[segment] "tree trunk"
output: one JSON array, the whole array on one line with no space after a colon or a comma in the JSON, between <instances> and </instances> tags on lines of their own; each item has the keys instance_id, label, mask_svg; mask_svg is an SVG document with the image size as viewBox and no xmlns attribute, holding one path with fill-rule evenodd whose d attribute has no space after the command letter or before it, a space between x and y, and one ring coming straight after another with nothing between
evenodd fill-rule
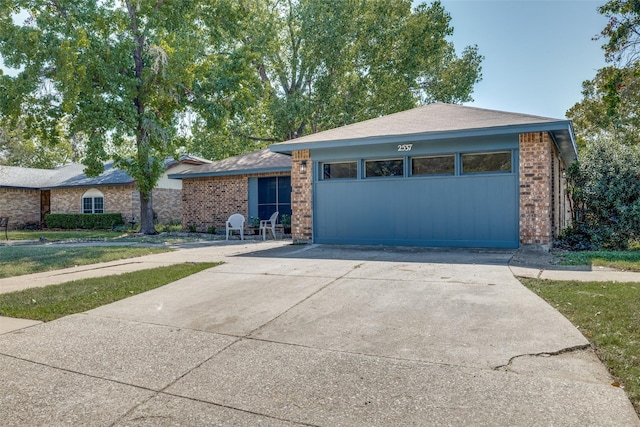
<instances>
[{"instance_id":1,"label":"tree trunk","mask_svg":"<svg viewBox=\"0 0 640 427\"><path fill-rule=\"evenodd\" d=\"M140 233L148 235L157 234L157 231L155 230L152 199L152 195L150 194L147 195L140 191L140 202L141 212Z\"/></svg>"}]
</instances>

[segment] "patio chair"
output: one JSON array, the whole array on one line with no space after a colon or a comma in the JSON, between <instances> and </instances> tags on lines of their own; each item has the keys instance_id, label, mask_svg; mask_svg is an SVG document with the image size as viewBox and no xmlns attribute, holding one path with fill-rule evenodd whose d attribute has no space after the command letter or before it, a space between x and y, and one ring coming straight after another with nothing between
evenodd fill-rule
<instances>
[{"instance_id":1,"label":"patio chair","mask_svg":"<svg viewBox=\"0 0 640 427\"><path fill-rule=\"evenodd\" d=\"M269 220L261 220L260 223L260 233L262 234L263 240L267 240L266 239L267 230L270 230L273 235L274 240L276 240L275 227L277 219L279 212L275 211L271 216Z\"/></svg>"},{"instance_id":2,"label":"patio chair","mask_svg":"<svg viewBox=\"0 0 640 427\"><path fill-rule=\"evenodd\" d=\"M233 233L233 230L238 230L240 234L241 240L243 240L245 219L243 215L239 214L232 214L226 222L226 240L230 239L229 238L229 232Z\"/></svg>"},{"instance_id":3,"label":"patio chair","mask_svg":"<svg viewBox=\"0 0 640 427\"><path fill-rule=\"evenodd\" d=\"M6 241L7 239L8 241L8 232L7 234L8 228L8 224L9 218L7 217L0 217L0 228L4 228Z\"/></svg>"}]
</instances>

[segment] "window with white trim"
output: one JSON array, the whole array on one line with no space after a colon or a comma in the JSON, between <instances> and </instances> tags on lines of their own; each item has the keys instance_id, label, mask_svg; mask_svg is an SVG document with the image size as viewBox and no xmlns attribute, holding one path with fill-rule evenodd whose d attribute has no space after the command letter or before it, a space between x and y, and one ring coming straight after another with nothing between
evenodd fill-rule
<instances>
[{"instance_id":1,"label":"window with white trim","mask_svg":"<svg viewBox=\"0 0 640 427\"><path fill-rule=\"evenodd\" d=\"M104 197L103 193L96 189L91 189L84 193L82 200L82 213L87 214L104 213Z\"/></svg>"}]
</instances>

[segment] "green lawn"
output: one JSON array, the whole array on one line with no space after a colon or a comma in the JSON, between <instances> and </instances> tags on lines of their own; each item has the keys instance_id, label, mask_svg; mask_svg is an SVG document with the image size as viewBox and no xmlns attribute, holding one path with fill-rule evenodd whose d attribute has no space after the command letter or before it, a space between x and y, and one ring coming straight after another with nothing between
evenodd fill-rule
<instances>
[{"instance_id":1,"label":"green lawn","mask_svg":"<svg viewBox=\"0 0 640 427\"><path fill-rule=\"evenodd\" d=\"M160 247L156 248L112 247L101 247L97 246L87 247L40 246L29 245L31 246L10 246L0 247L0 278L12 277L21 275L53 270L76 266L116 260L170 251L169 249Z\"/></svg>"},{"instance_id":2,"label":"green lawn","mask_svg":"<svg viewBox=\"0 0 640 427\"><path fill-rule=\"evenodd\" d=\"M521 282L539 295L571 321L595 347L599 357L624 387L639 416L640 414L640 283L596 282L556 281L520 278Z\"/></svg>"},{"instance_id":3,"label":"green lawn","mask_svg":"<svg viewBox=\"0 0 640 427\"><path fill-rule=\"evenodd\" d=\"M33 288L0 295L0 316L46 321L50 321L68 315L85 311L156 288L220 264L221 263L185 263L165 267L161 267L117 275L73 281L61 284L37 288Z\"/></svg>"},{"instance_id":4,"label":"green lawn","mask_svg":"<svg viewBox=\"0 0 640 427\"><path fill-rule=\"evenodd\" d=\"M11 241L23 240L38 241L42 237L48 240L88 239L112 239L128 234L124 232L97 230L66 230L58 231L40 230L30 231L26 230L24 231L8 231L8 239ZM4 235L0 234L0 239L4 239Z\"/></svg>"},{"instance_id":5,"label":"green lawn","mask_svg":"<svg viewBox=\"0 0 640 427\"><path fill-rule=\"evenodd\" d=\"M609 267L621 270L636 271L640 271L640 249L633 251L594 251L574 252L564 251L556 253L561 265L577 265L600 266Z\"/></svg>"}]
</instances>

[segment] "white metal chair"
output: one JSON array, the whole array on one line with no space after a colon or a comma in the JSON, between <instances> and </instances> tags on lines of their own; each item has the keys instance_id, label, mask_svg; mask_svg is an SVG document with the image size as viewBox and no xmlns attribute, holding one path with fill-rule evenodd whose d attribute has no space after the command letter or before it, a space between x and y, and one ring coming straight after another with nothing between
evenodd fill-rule
<instances>
[{"instance_id":1,"label":"white metal chair","mask_svg":"<svg viewBox=\"0 0 640 427\"><path fill-rule=\"evenodd\" d=\"M262 234L263 240L267 240L266 239L267 230L270 230L273 235L274 240L276 240L275 226L279 212L275 211L271 216L269 220L260 220L260 233Z\"/></svg>"},{"instance_id":2,"label":"white metal chair","mask_svg":"<svg viewBox=\"0 0 640 427\"><path fill-rule=\"evenodd\" d=\"M230 231L233 235L233 230L238 230L240 234L241 240L243 240L244 232L244 227L245 219L243 215L239 214L232 214L226 222L226 240L228 240Z\"/></svg>"}]
</instances>

